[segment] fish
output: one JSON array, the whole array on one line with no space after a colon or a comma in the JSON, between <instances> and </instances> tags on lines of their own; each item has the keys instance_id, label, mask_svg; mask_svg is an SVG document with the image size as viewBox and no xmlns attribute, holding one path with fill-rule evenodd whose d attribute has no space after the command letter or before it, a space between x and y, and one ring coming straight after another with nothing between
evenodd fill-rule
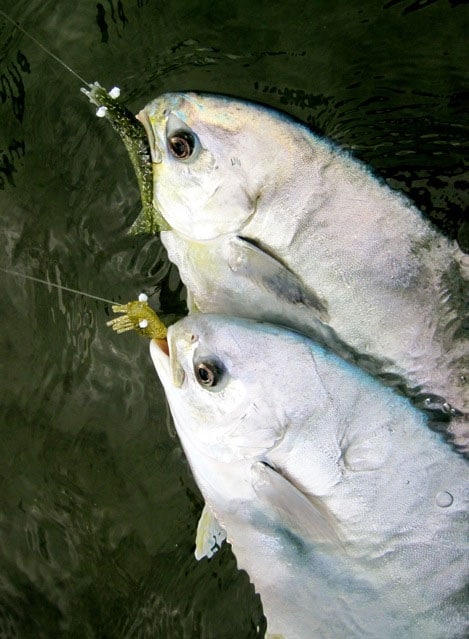
<instances>
[{"instance_id":1,"label":"fish","mask_svg":"<svg viewBox=\"0 0 469 639\"><path fill-rule=\"evenodd\" d=\"M152 162L154 208L170 228L161 232L161 240L187 288L188 309L192 312L215 313L268 321L298 330L391 383L402 387L415 401L448 413L459 425L459 447L469 449L468 398L468 306L469 256L432 226L409 200L375 176L367 166L290 116L259 104L224 96L192 92L166 93L149 102L136 116L146 129Z\"/></svg>"},{"instance_id":2,"label":"fish","mask_svg":"<svg viewBox=\"0 0 469 639\"><path fill-rule=\"evenodd\" d=\"M267 637L289 639L379 638L437 639L467 636L469 618L467 604L468 558L467 528L468 462L437 432L428 427L426 414L392 388L303 335L289 329L259 321L208 314L193 313L169 327L166 340L151 340L150 351L155 370L164 388L178 436L206 505L199 530L214 530L212 551L221 543L220 531L225 531L240 569L245 569L261 598L267 622Z\"/></svg>"}]
</instances>

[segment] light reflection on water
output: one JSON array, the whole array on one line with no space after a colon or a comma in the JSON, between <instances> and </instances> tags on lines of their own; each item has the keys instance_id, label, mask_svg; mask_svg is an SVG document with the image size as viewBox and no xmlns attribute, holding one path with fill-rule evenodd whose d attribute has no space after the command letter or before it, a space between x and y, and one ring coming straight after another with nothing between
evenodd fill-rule
<instances>
[{"instance_id":1,"label":"light reflection on water","mask_svg":"<svg viewBox=\"0 0 469 639\"><path fill-rule=\"evenodd\" d=\"M106 304L3 274L1 278L0 387L0 637L194 637L235 639L263 634L262 611L245 574L239 573L227 547L209 562L197 563L193 558L194 534L202 503L171 427L167 408L148 356L147 345L134 335L114 336L105 325L111 310ZM461 90L464 65L463 8L456 3L369 2L297 3L178 1L163 5L152 1L95 3L41 2L7 2L3 8L87 79L110 87L117 84L134 112L161 91L195 88L254 99L286 110L355 151L395 186L408 192L437 225L468 248L469 243L462 216L467 189L462 142L466 110ZM170 320L184 313L184 294L175 268L168 263L158 238L134 238L125 234L139 210L139 195L124 148L109 125L95 118L75 79L9 25L0 24L0 185L2 266L117 301L130 300L143 289Z\"/></svg>"}]
</instances>

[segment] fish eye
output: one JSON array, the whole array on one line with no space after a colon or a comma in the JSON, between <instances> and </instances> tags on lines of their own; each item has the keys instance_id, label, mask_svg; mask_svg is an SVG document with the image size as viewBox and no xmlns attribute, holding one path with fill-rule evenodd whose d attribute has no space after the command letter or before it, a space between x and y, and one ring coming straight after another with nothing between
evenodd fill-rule
<instances>
[{"instance_id":1,"label":"fish eye","mask_svg":"<svg viewBox=\"0 0 469 639\"><path fill-rule=\"evenodd\" d=\"M206 388L213 388L220 384L223 378L225 370L221 362L217 360L212 359L196 362L194 368L195 377L200 385Z\"/></svg>"},{"instance_id":2,"label":"fish eye","mask_svg":"<svg viewBox=\"0 0 469 639\"><path fill-rule=\"evenodd\" d=\"M194 135L192 133L185 131L177 131L168 138L168 148L172 155L177 159L182 160L186 160L191 157L194 151L196 143Z\"/></svg>"}]
</instances>

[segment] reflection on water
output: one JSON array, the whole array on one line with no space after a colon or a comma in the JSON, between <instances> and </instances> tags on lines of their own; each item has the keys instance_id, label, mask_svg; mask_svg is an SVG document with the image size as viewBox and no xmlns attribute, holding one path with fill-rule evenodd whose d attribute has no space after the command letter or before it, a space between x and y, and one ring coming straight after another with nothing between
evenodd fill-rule
<instances>
[{"instance_id":1,"label":"reflection on water","mask_svg":"<svg viewBox=\"0 0 469 639\"><path fill-rule=\"evenodd\" d=\"M202 503L173 430L163 394L150 363L146 344L133 335L117 337L104 325L110 316L110 305L3 273L1 277L0 401L0 637L194 637L235 639L262 636L264 627L261 607L245 573L239 573L227 546L211 560L198 563L193 559L194 535ZM10 1L1 6L82 76L110 87L117 84L134 112L162 91L194 88L258 100L291 113L358 154L395 187L406 191L440 228L469 248L468 228L462 223L467 187L463 144L467 107L461 87L465 64L463 5L456 2L370 2L302 3L177 1L167 4L145 1L68 2ZM3 251L0 266L116 301L127 301L143 290L168 321L185 313L184 294L176 269L168 263L158 238L130 238L126 233L139 211L139 194L124 148L109 125L96 119L76 79L13 27L0 21L0 202Z\"/></svg>"},{"instance_id":2,"label":"reflection on water","mask_svg":"<svg viewBox=\"0 0 469 639\"><path fill-rule=\"evenodd\" d=\"M0 77L0 98L3 104L7 103L11 108L13 117L21 123L23 119L25 104L25 88L23 80L23 74L31 72L29 62L22 52L18 50L16 56L16 60L8 65L6 72L2 73ZM17 164L19 164L25 153L25 144L24 139L17 139L14 136L5 143L5 148L0 150L0 190L5 189L7 183L11 186L15 186L14 173L17 172Z\"/></svg>"}]
</instances>

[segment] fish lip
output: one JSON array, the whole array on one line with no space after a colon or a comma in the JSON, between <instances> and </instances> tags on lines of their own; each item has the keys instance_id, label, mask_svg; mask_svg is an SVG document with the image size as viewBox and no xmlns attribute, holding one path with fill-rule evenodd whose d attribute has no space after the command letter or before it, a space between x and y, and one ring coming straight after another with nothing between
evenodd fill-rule
<instances>
[{"instance_id":1,"label":"fish lip","mask_svg":"<svg viewBox=\"0 0 469 639\"><path fill-rule=\"evenodd\" d=\"M154 341L156 346L165 354L169 357L169 346L166 338L154 338L153 341Z\"/></svg>"},{"instance_id":2,"label":"fish lip","mask_svg":"<svg viewBox=\"0 0 469 639\"><path fill-rule=\"evenodd\" d=\"M184 382L185 374L183 367L179 363L175 354L174 343L172 339L172 334L171 327L168 328L168 334L166 339L152 339L150 343L150 352L153 362L161 381L166 388L172 387L180 388Z\"/></svg>"},{"instance_id":3,"label":"fish lip","mask_svg":"<svg viewBox=\"0 0 469 639\"><path fill-rule=\"evenodd\" d=\"M156 139L149 115L143 108L135 117L139 120L144 127L146 132L149 144L150 152L153 165L154 164L158 164L162 162L162 153L156 142Z\"/></svg>"},{"instance_id":4,"label":"fish lip","mask_svg":"<svg viewBox=\"0 0 469 639\"><path fill-rule=\"evenodd\" d=\"M164 386L165 386L169 383L171 378L170 365L170 359L169 350L167 350L162 346L161 342L165 341L168 348L167 340L162 340L152 339L150 343L150 354L157 373Z\"/></svg>"}]
</instances>

